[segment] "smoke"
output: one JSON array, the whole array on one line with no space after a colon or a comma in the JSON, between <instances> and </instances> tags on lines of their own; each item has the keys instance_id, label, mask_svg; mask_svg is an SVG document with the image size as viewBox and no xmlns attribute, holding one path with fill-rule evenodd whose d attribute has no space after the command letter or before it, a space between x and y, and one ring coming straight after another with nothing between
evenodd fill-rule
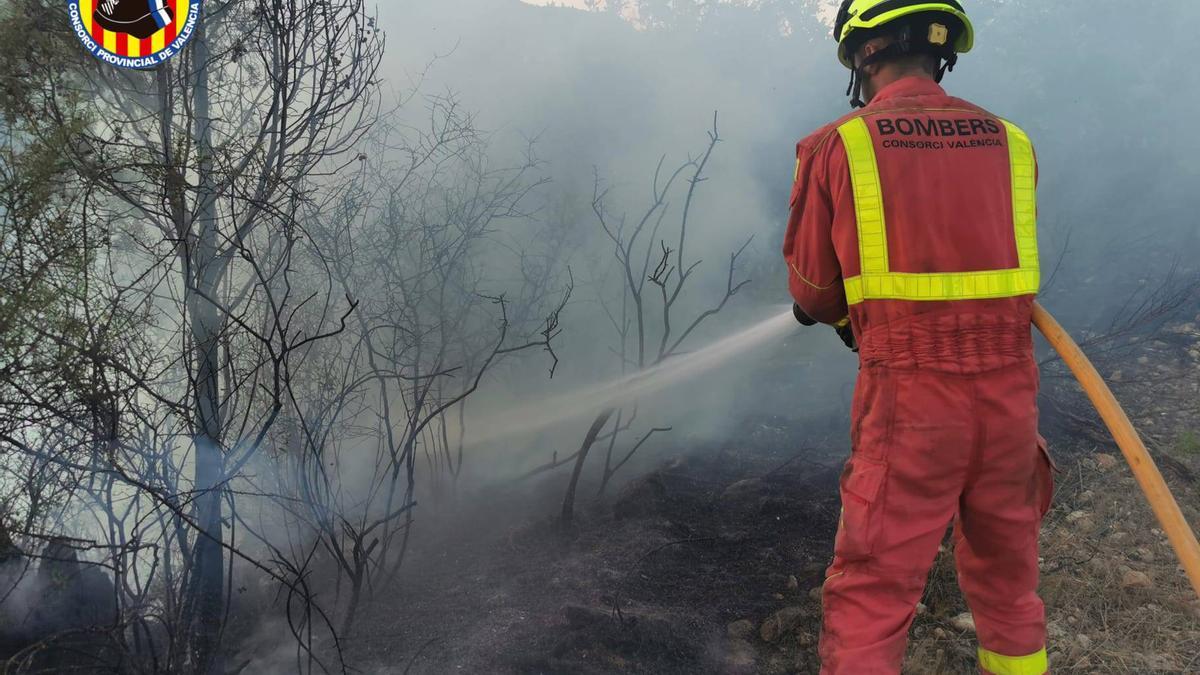
<instances>
[{"instance_id":1,"label":"smoke","mask_svg":"<svg viewBox=\"0 0 1200 675\"><path fill-rule=\"evenodd\" d=\"M765 320L753 323L751 327L716 342L697 351L619 379L570 392L564 395L521 405L494 419L486 418L477 423L484 435L470 439L473 444L489 444L508 437L538 431L560 422L576 418L610 406L616 407L706 375L735 359L744 357L774 340L780 339L794 324L793 312L789 309Z\"/></svg>"},{"instance_id":2,"label":"smoke","mask_svg":"<svg viewBox=\"0 0 1200 675\"><path fill-rule=\"evenodd\" d=\"M554 456L575 451L593 414L617 393L638 398L640 426L675 426L676 432L655 438L658 449L722 434L751 414L843 420L855 371L855 359L827 329L764 331L770 340L719 342L752 327L789 300L780 253L797 140L847 112L846 73L834 57L828 0L697 3L704 11L667 13L668 3L649 3L661 13L631 16L506 0L414 0L379 5L379 22L389 37L383 72L396 96L420 88L403 115L414 125L428 112L421 96L454 92L488 136L495 165L519 164L530 140L540 161L535 171L549 180L528 196L532 223L517 219L501 223L501 236L555 230L572 243L555 263L575 273L575 294L563 313L553 380L535 355L499 370L467 404L467 478L504 481ZM1139 288L1140 280L1162 277L1179 251L1195 251L1200 239L1194 220L1200 138L1191 129L1198 74L1182 66L1200 4L1159 0L1136 12L1111 0L978 0L967 5L977 25L976 47L944 82L947 89L1025 127L1039 152L1042 259L1055 283L1043 299L1075 327L1102 320ZM753 282L690 338L669 386L630 387L604 300L619 297L621 276L614 271L613 246L599 228L591 207L597 179L611 214L636 219L651 202L653 177L661 161L667 172L704 151L715 114L720 139L695 198L687 242L691 258L703 261L680 311L693 315L711 305L725 288L728 254L753 237L736 271ZM705 358L685 355L713 344L736 344L741 352L722 367L675 378ZM678 219L682 196L671 195L668 222Z\"/></svg>"},{"instance_id":3,"label":"smoke","mask_svg":"<svg viewBox=\"0 0 1200 675\"><path fill-rule=\"evenodd\" d=\"M468 404L466 477L506 480L551 457L576 450L590 417L616 397L637 399L643 426L676 426L676 439L719 435L750 414L835 419L847 409L855 361L830 331L792 329L777 308L788 300L780 254L797 140L849 110L843 92L847 74L836 62L829 30L831 0L702 3L704 12L631 16L506 0L416 0L380 5L380 23L389 36L383 74L398 96L418 85L426 95L454 91L486 132L496 165L516 164L532 139L546 182L529 196L533 224L514 218L500 236L555 229L568 233L571 246L556 263L575 272L576 290L561 318L560 363L552 380L538 361L529 357L489 378ZM1067 321L1087 325L1118 309L1143 280L1163 277L1180 251L1197 251L1200 233L1194 221L1200 138L1191 129L1198 73L1183 66L1200 5L1186 0L1154 0L1135 12L1113 1L979 0L968 5L978 29L977 46L946 80L947 89L1025 127L1038 149L1041 180L1040 212L1043 259L1055 282L1044 300ZM597 179L613 214L636 218L650 202L656 166L672 168L703 152L715 122L721 136L689 220L688 252L703 263L680 310L693 315L711 305L726 287L726 258L748 238L754 238L736 271L754 282L689 339L682 356L643 376L627 376L604 300L621 291L611 243L603 236L591 208ZM415 125L426 112L419 95L405 113ZM681 197L673 195L669 218L677 219ZM282 652L265 657L260 666L288 656Z\"/></svg>"},{"instance_id":4,"label":"smoke","mask_svg":"<svg viewBox=\"0 0 1200 675\"><path fill-rule=\"evenodd\" d=\"M714 172L702 235L716 251L743 232L757 232L763 259L775 256L785 214L795 140L847 111L840 89L846 74L835 62L827 25L830 2L697 3L710 8L706 18L665 28L643 30L611 14L523 4L518 1L425 1L384 6L381 20L390 35L388 72L398 81L436 53L447 55L431 69L428 85L458 89L488 127L507 134L536 136L557 190L569 194L590 188L591 167L625 187L645 192L646 177L661 154L677 156L695 147L714 110L719 110L726 143ZM1043 249L1051 255L1065 244L1067 229L1074 229L1068 263L1082 275L1115 249L1153 233L1152 246L1196 243L1192 214L1200 138L1191 129L1197 75L1183 51L1200 6L1181 0L1154 0L1141 12L1116 2L979 0L968 5L977 27L976 47L947 79L947 89L1027 128L1038 149L1042 180ZM756 280L782 296L780 274Z\"/></svg>"},{"instance_id":5,"label":"smoke","mask_svg":"<svg viewBox=\"0 0 1200 675\"><path fill-rule=\"evenodd\" d=\"M561 364L550 382L539 367L529 368L502 382L492 382L468 405L477 420L503 417L513 404L556 396L621 376L621 361L612 354L618 340L600 302L620 297L611 244L603 235L590 208L596 176L608 193L607 207L634 220L648 207L656 168L662 160L665 172L703 151L715 120L721 138L697 192L688 227L688 255L702 262L679 309L692 316L717 300L725 287L728 255L753 237L737 272L753 282L689 339L683 351L692 351L759 321L767 309L788 302L779 252L794 159L793 142L803 133L842 112L842 72L829 66L828 24L813 10L828 3L794 3L765 11L731 4L700 25L649 29L610 13L528 5L517 0L437 2L427 0L381 6L381 23L390 38L385 70L398 90L420 77L425 92L456 91L492 136L496 154L515 153L532 137L548 183L538 194L537 217L551 227L571 230L576 249L559 264L570 267L578 280L573 301L562 317ZM835 338L813 335L799 345L763 344L733 367L689 382L689 390L642 401L642 420L669 425L685 414L699 414L714 431L737 419L739 409L762 407L743 392L756 369L782 360L796 367L815 353L840 353ZM577 443L579 434L566 430L543 437L538 452ZM670 197L668 224L678 218L683 195ZM841 369L834 378L847 383L854 371Z\"/></svg>"}]
</instances>

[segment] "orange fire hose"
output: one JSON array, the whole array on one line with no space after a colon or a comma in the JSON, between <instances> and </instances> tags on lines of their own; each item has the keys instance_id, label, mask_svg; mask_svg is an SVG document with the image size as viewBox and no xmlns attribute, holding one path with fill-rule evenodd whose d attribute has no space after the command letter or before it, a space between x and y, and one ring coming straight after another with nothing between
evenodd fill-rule
<instances>
[{"instance_id":1,"label":"orange fire hose","mask_svg":"<svg viewBox=\"0 0 1200 675\"><path fill-rule=\"evenodd\" d=\"M1081 384L1115 439L1176 553L1196 593L1200 597L1200 544L1141 439L1124 411L1093 365L1075 342L1056 320L1039 304L1035 304L1033 318L1035 324L1073 372Z\"/></svg>"}]
</instances>

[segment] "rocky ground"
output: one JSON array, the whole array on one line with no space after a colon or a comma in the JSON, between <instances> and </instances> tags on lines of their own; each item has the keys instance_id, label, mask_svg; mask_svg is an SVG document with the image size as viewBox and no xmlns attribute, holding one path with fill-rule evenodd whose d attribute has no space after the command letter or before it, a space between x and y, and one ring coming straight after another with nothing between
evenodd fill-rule
<instances>
[{"instance_id":1,"label":"rocky ground","mask_svg":"<svg viewBox=\"0 0 1200 675\"><path fill-rule=\"evenodd\" d=\"M399 600L373 604L347 648L370 673L815 673L821 574L830 557L838 506L835 483L846 451L843 431L835 423L818 431L789 418L748 419L730 441L675 457L589 510L569 532L536 518L468 538L450 536L437 554L414 562L413 579ZM1047 427L1061 472L1042 540L1043 595L1049 607L1050 651L1054 673L1200 673L1200 608L1127 467L1071 383L1047 363L1045 410L1056 417ZM1101 364L1140 427L1191 523L1200 523L1200 388L1200 334L1195 323L1176 323L1152 338L1126 337ZM940 554L912 632L908 673L975 673L973 624L955 584L951 551Z\"/></svg>"}]
</instances>

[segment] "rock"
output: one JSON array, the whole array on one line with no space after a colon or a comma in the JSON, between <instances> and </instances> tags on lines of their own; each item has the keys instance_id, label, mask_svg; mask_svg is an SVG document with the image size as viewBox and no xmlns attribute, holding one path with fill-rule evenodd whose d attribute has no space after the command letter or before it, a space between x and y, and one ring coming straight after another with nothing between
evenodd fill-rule
<instances>
[{"instance_id":1,"label":"rock","mask_svg":"<svg viewBox=\"0 0 1200 675\"><path fill-rule=\"evenodd\" d=\"M970 612L964 612L950 619L950 625L957 630L964 632L969 632L974 633L976 629L973 617Z\"/></svg>"},{"instance_id":2,"label":"rock","mask_svg":"<svg viewBox=\"0 0 1200 675\"><path fill-rule=\"evenodd\" d=\"M1122 574L1121 583L1122 588L1127 589L1149 589L1153 587L1153 582L1145 573L1127 568Z\"/></svg>"},{"instance_id":3,"label":"rock","mask_svg":"<svg viewBox=\"0 0 1200 675\"><path fill-rule=\"evenodd\" d=\"M756 655L754 647L747 640L737 639L729 642L727 654L725 654L722 672L729 675L735 675L750 674L756 672Z\"/></svg>"},{"instance_id":4,"label":"rock","mask_svg":"<svg viewBox=\"0 0 1200 675\"><path fill-rule=\"evenodd\" d=\"M809 591L809 598L816 602L820 603L822 599L822 586L817 586L819 587L815 587Z\"/></svg>"},{"instance_id":5,"label":"rock","mask_svg":"<svg viewBox=\"0 0 1200 675\"><path fill-rule=\"evenodd\" d=\"M728 624L727 629L727 635L732 639L746 639L753 635L755 630L754 623L748 619L742 619Z\"/></svg>"},{"instance_id":6,"label":"rock","mask_svg":"<svg viewBox=\"0 0 1200 675\"><path fill-rule=\"evenodd\" d=\"M1078 499L1080 503L1091 503L1094 498L1094 493L1090 490L1086 490L1079 495Z\"/></svg>"},{"instance_id":7,"label":"rock","mask_svg":"<svg viewBox=\"0 0 1200 675\"><path fill-rule=\"evenodd\" d=\"M769 643L774 642L783 635L797 627L803 614L801 607L789 606L777 612L765 621L760 628L759 634L762 640Z\"/></svg>"},{"instance_id":8,"label":"rock","mask_svg":"<svg viewBox=\"0 0 1200 675\"><path fill-rule=\"evenodd\" d=\"M1113 382L1122 382L1124 378L1123 377L1123 371L1117 370L1110 375L1109 380Z\"/></svg>"},{"instance_id":9,"label":"rock","mask_svg":"<svg viewBox=\"0 0 1200 675\"><path fill-rule=\"evenodd\" d=\"M785 596L781 593L775 592L772 596L774 599L779 600L783 600Z\"/></svg>"},{"instance_id":10,"label":"rock","mask_svg":"<svg viewBox=\"0 0 1200 675\"><path fill-rule=\"evenodd\" d=\"M1056 642L1062 640L1072 633L1057 621L1051 621L1047 623L1047 635L1049 639Z\"/></svg>"},{"instance_id":11,"label":"rock","mask_svg":"<svg viewBox=\"0 0 1200 675\"><path fill-rule=\"evenodd\" d=\"M940 627L936 627L933 631L933 636L937 639L942 640L946 639L948 635L944 629Z\"/></svg>"},{"instance_id":12,"label":"rock","mask_svg":"<svg viewBox=\"0 0 1200 675\"><path fill-rule=\"evenodd\" d=\"M1096 455L1095 459L1099 468L1102 470L1109 470L1118 466L1119 461L1114 455L1102 453Z\"/></svg>"},{"instance_id":13,"label":"rock","mask_svg":"<svg viewBox=\"0 0 1200 675\"><path fill-rule=\"evenodd\" d=\"M1095 528L1095 521L1089 513L1081 510L1071 512L1066 518L1066 521L1074 526L1078 530L1084 532L1089 532Z\"/></svg>"},{"instance_id":14,"label":"rock","mask_svg":"<svg viewBox=\"0 0 1200 675\"><path fill-rule=\"evenodd\" d=\"M665 504L667 493L666 487L660 474L655 472L626 486L618 495L613 506L614 514L617 519L631 519L642 518L658 514Z\"/></svg>"},{"instance_id":15,"label":"rock","mask_svg":"<svg viewBox=\"0 0 1200 675\"><path fill-rule=\"evenodd\" d=\"M794 575L790 575L787 580L786 585L787 590L797 590L799 587L799 583L797 577Z\"/></svg>"},{"instance_id":16,"label":"rock","mask_svg":"<svg viewBox=\"0 0 1200 675\"><path fill-rule=\"evenodd\" d=\"M1079 634L1077 637L1077 641L1080 647L1085 650L1091 648L1091 639L1085 634Z\"/></svg>"},{"instance_id":17,"label":"rock","mask_svg":"<svg viewBox=\"0 0 1200 675\"><path fill-rule=\"evenodd\" d=\"M920 616L926 614L928 611L928 607L922 603L917 603L916 608L916 615Z\"/></svg>"},{"instance_id":18,"label":"rock","mask_svg":"<svg viewBox=\"0 0 1200 675\"><path fill-rule=\"evenodd\" d=\"M1150 562L1154 561L1155 557L1154 553L1147 547L1137 547L1133 552L1133 556L1138 560L1145 562Z\"/></svg>"}]
</instances>

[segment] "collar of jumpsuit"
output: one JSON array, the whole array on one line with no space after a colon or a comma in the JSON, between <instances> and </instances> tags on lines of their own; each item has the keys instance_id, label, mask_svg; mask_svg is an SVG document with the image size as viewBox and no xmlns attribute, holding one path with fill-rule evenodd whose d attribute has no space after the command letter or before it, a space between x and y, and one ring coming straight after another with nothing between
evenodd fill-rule
<instances>
[{"instance_id":1,"label":"collar of jumpsuit","mask_svg":"<svg viewBox=\"0 0 1200 675\"><path fill-rule=\"evenodd\" d=\"M939 84L927 78L918 76L909 76L897 80L883 87L869 103L869 106L884 102L890 99L918 96L945 96L946 92Z\"/></svg>"}]
</instances>

